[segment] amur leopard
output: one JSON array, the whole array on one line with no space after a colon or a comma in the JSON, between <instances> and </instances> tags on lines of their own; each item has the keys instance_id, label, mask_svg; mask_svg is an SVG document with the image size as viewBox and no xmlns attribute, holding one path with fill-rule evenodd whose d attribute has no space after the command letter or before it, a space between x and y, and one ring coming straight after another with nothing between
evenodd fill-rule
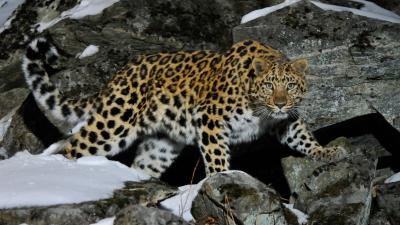
<instances>
[{"instance_id":1,"label":"amur leopard","mask_svg":"<svg viewBox=\"0 0 400 225\"><path fill-rule=\"evenodd\" d=\"M55 47L45 39L37 38L28 45L22 67L26 81L40 107L54 124L82 125L77 132L69 136L62 147L67 157L72 159L93 155L111 156L125 150L136 140L144 140L140 143L132 167L142 170L155 177L159 177L173 162L185 145L193 144L197 145L204 162L207 175L229 170L230 145L254 140L267 131L277 136L280 142L312 158L327 161L339 160L347 154L343 146L323 147L315 140L296 110L307 90L305 76L309 63L304 59L290 61L282 53L257 41L247 40L236 43L225 53L202 51L150 54L137 56L124 68L115 74L111 80L95 95L79 99L66 99L49 79L49 72L59 56ZM161 138L156 134L164 134Z\"/></svg>"}]
</instances>

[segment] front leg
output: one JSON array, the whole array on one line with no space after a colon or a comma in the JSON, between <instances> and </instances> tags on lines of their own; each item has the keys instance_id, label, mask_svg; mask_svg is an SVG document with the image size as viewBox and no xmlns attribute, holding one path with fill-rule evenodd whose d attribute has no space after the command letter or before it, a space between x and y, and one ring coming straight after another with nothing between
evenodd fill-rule
<instances>
[{"instance_id":1,"label":"front leg","mask_svg":"<svg viewBox=\"0 0 400 225\"><path fill-rule=\"evenodd\" d=\"M311 133L307 128L305 123L301 119L297 119L297 120L290 124L288 126L286 131L280 138L281 143L288 145L292 149L300 152L314 159L329 162L333 161L337 161L344 158L347 154L345 149L341 146L323 147L317 142Z\"/></svg>"},{"instance_id":2,"label":"front leg","mask_svg":"<svg viewBox=\"0 0 400 225\"><path fill-rule=\"evenodd\" d=\"M207 176L210 176L216 173L229 170L229 160L230 156L229 149L227 142L228 139L224 133L223 125L222 121L213 116L205 114L201 118L201 124L198 131L198 143L204 163Z\"/></svg>"}]
</instances>

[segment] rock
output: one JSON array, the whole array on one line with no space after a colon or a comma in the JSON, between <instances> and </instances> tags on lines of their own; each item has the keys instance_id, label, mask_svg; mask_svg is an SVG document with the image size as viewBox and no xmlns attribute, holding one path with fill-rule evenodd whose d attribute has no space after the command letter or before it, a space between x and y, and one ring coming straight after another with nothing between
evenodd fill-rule
<instances>
[{"instance_id":1,"label":"rock","mask_svg":"<svg viewBox=\"0 0 400 225\"><path fill-rule=\"evenodd\" d=\"M373 182L376 177L376 173L375 169L378 153L385 154L378 142L370 136L366 136L349 140L341 138L329 144L342 145L347 142L347 146L352 145L348 159L333 163L327 163L318 162L305 158L299 158L289 157L282 160L284 171L290 187L293 192L297 193L298 198L294 206L309 215L309 222L317 224L344 224L348 225L353 224L366 224L371 208L372 200ZM373 155L369 152L375 152Z\"/></svg>"},{"instance_id":2,"label":"rock","mask_svg":"<svg viewBox=\"0 0 400 225\"><path fill-rule=\"evenodd\" d=\"M149 208L138 205L131 205L126 207L117 213L116 218L113 225L167 225L165 224L172 225L189 225L189 223L185 221L181 218L167 211L154 208Z\"/></svg>"},{"instance_id":3,"label":"rock","mask_svg":"<svg viewBox=\"0 0 400 225\"><path fill-rule=\"evenodd\" d=\"M193 202L191 211L196 221L203 223L212 218L216 224L244 224L248 225L253 224L278 224L283 225L287 224L282 207L279 196L275 191L259 181L242 172L229 172L215 175L207 179L203 184L197 196Z\"/></svg>"},{"instance_id":4,"label":"rock","mask_svg":"<svg viewBox=\"0 0 400 225\"><path fill-rule=\"evenodd\" d=\"M391 225L396 223L391 223L387 217L387 215L382 211L378 211L376 212L372 212L369 219L369 225Z\"/></svg>"},{"instance_id":5,"label":"rock","mask_svg":"<svg viewBox=\"0 0 400 225\"><path fill-rule=\"evenodd\" d=\"M307 58L310 63L310 69L308 77L309 91L300 110L313 129L332 124L361 115L372 113L376 111L382 114L390 124L400 130L400 105L398 99L400 99L400 75L399 71L400 59L400 48L394 47L399 45L400 24L392 23L355 15L347 12L324 11L306 0L300 2L234 28L233 33L234 42L250 38L258 40L280 50L290 58Z\"/></svg>"},{"instance_id":6,"label":"rock","mask_svg":"<svg viewBox=\"0 0 400 225\"><path fill-rule=\"evenodd\" d=\"M0 93L0 119L4 117L4 116L15 108L20 106L25 99L29 93L29 90L25 88L16 88L3 93Z\"/></svg>"},{"instance_id":7,"label":"rock","mask_svg":"<svg viewBox=\"0 0 400 225\"><path fill-rule=\"evenodd\" d=\"M400 208L400 182L393 182L395 183L390 183L379 185L375 187L377 208L382 211L383 211L384 216L385 214L387 220L389 220L391 224L395 224L399 222L400 220L400 214L399 216Z\"/></svg>"},{"instance_id":8,"label":"rock","mask_svg":"<svg viewBox=\"0 0 400 225\"><path fill-rule=\"evenodd\" d=\"M95 201L76 204L70 204L42 207L32 207L9 209L0 209L0 224L17 225L24 223L31 225L56 224L59 225L87 225L95 222L101 219L117 215L117 221L121 222L113 224L129 224L127 223L120 223L128 218L133 218L138 215L135 211L129 213L130 209L137 209L144 213L143 218L137 218L137 221L144 223L131 223L134 224L152 224L143 222L148 221L165 221L167 225L170 220L172 224L186 224L184 223L175 223L178 219L167 211L163 212L154 208L145 209L145 207L152 207L156 206L158 202L175 193L176 189L165 185L157 181L150 181L143 183L131 182L127 182L124 188L116 191L112 198ZM156 215L158 218L148 218ZM122 212L127 212L127 215L123 215Z\"/></svg>"},{"instance_id":9,"label":"rock","mask_svg":"<svg viewBox=\"0 0 400 225\"><path fill-rule=\"evenodd\" d=\"M12 56L10 56L10 58L6 60L0 60L0 93L3 93L11 90L16 88L20 88L25 86L25 81L22 74L21 67L22 51L20 50L16 50Z\"/></svg>"}]
</instances>

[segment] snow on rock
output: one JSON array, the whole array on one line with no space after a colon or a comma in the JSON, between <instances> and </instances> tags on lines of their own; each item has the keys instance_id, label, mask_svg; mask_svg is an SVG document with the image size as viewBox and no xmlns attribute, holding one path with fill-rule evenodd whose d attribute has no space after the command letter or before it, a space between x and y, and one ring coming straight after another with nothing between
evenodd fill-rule
<instances>
[{"instance_id":1,"label":"snow on rock","mask_svg":"<svg viewBox=\"0 0 400 225\"><path fill-rule=\"evenodd\" d=\"M397 173L393 175L385 180L385 183L389 183L398 182L400 181L400 172L398 173Z\"/></svg>"},{"instance_id":2,"label":"snow on rock","mask_svg":"<svg viewBox=\"0 0 400 225\"><path fill-rule=\"evenodd\" d=\"M400 23L400 16L399 16L393 12L390 11L382 8L375 4L374 3L360 0L354 0L352 1L363 3L364 5L365 6L360 9L358 9L340 6L333 5L319 2L315 1L311 1L313 4L324 10L329 10L341 12L342 11L352 12L354 14L367 17L394 23Z\"/></svg>"},{"instance_id":3,"label":"snow on rock","mask_svg":"<svg viewBox=\"0 0 400 225\"><path fill-rule=\"evenodd\" d=\"M91 225L113 225L114 223L115 217L109 217L111 218L106 218L101 220L96 223L90 224Z\"/></svg>"},{"instance_id":4,"label":"snow on rock","mask_svg":"<svg viewBox=\"0 0 400 225\"><path fill-rule=\"evenodd\" d=\"M265 16L271 13L288 6L298 2L302 0L285 0L284 2L270 7L268 7L261 9L255 10L247 14L242 17L241 22L242 24L250 21L255 19L259 17Z\"/></svg>"},{"instance_id":5,"label":"snow on rock","mask_svg":"<svg viewBox=\"0 0 400 225\"><path fill-rule=\"evenodd\" d=\"M46 22L42 21L43 22L38 23L37 31L41 32L50 27L54 25L64 19L68 18L75 19L79 19L85 17L85 16L94 15L101 13L104 9L109 7L115 3L119 1L120 0L82 0L79 4L72 8L66 11L62 12L60 16L50 21Z\"/></svg>"},{"instance_id":6,"label":"snow on rock","mask_svg":"<svg viewBox=\"0 0 400 225\"><path fill-rule=\"evenodd\" d=\"M7 29L10 27L12 20L16 17L14 16L13 15L14 11L23 3L26 1L24 0L0 0L0 33L6 29Z\"/></svg>"},{"instance_id":7,"label":"snow on rock","mask_svg":"<svg viewBox=\"0 0 400 225\"><path fill-rule=\"evenodd\" d=\"M8 208L28 206L42 206L60 204L76 203L97 200L111 197L114 190L123 187L125 181L139 181L149 179L149 176L128 167L117 162L108 160L104 157L96 156L92 157L83 157L76 161L69 160L60 155L32 155L26 151L18 153L14 156L8 159L0 161L0 208Z\"/></svg>"},{"instance_id":8,"label":"snow on rock","mask_svg":"<svg viewBox=\"0 0 400 225\"><path fill-rule=\"evenodd\" d=\"M97 53L99 50L98 46L94 45L89 45L89 46L85 48L85 50L81 53L80 53L76 56L80 59L90 56L91 56Z\"/></svg>"},{"instance_id":9,"label":"snow on rock","mask_svg":"<svg viewBox=\"0 0 400 225\"><path fill-rule=\"evenodd\" d=\"M46 149L41 153L41 155L46 156L53 155L51 154L56 154L63 150L65 146L66 146L68 142L65 140L61 140L57 142L52 144Z\"/></svg>"},{"instance_id":10,"label":"snow on rock","mask_svg":"<svg viewBox=\"0 0 400 225\"><path fill-rule=\"evenodd\" d=\"M304 213L297 209L295 209L293 204L289 204L283 203L284 206L288 209L295 215L296 215L298 222L298 224L303 225L309 224L308 223L308 215L304 214Z\"/></svg>"},{"instance_id":11,"label":"snow on rock","mask_svg":"<svg viewBox=\"0 0 400 225\"><path fill-rule=\"evenodd\" d=\"M169 210L174 214L180 217L189 222L194 220L193 216L191 214L191 209L193 200L194 200L202 186L202 185L206 179L207 178L205 178L197 184L187 185L179 187L179 191L178 194L161 202L161 206Z\"/></svg>"},{"instance_id":12,"label":"snow on rock","mask_svg":"<svg viewBox=\"0 0 400 225\"><path fill-rule=\"evenodd\" d=\"M396 23L400 23L400 16L391 11L385 9L371 2L363 0L351 0L355 2L363 3L365 5L361 9L357 9L348 7L340 6L314 1L310 1L311 3L324 10L328 10L337 11L341 12L342 11L352 12L354 14L367 17L385 21ZM278 10L291 5L302 0L285 0L284 2L273 6L261 9L255 10L243 16L241 22L242 24L263 16L267 15Z\"/></svg>"},{"instance_id":13,"label":"snow on rock","mask_svg":"<svg viewBox=\"0 0 400 225\"><path fill-rule=\"evenodd\" d=\"M201 188L203 184L207 179L206 177L197 184L194 184L182 186L178 188L179 190L178 194L161 202L161 206L169 210L174 214L180 217L189 222L194 220L194 219L191 213L192 204L194 200ZM227 174L232 173L236 173L238 172L246 174L245 172L237 170L230 170L228 171L220 172Z\"/></svg>"}]
</instances>

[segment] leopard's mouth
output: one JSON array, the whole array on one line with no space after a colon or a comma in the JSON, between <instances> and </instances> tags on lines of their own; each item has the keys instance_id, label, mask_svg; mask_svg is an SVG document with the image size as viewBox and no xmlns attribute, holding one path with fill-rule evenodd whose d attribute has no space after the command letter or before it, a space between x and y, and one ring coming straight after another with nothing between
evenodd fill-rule
<instances>
[{"instance_id":1,"label":"leopard's mouth","mask_svg":"<svg viewBox=\"0 0 400 225\"><path fill-rule=\"evenodd\" d=\"M275 119L284 119L288 118L288 113L281 111L276 111L278 112L274 112L270 115Z\"/></svg>"}]
</instances>

